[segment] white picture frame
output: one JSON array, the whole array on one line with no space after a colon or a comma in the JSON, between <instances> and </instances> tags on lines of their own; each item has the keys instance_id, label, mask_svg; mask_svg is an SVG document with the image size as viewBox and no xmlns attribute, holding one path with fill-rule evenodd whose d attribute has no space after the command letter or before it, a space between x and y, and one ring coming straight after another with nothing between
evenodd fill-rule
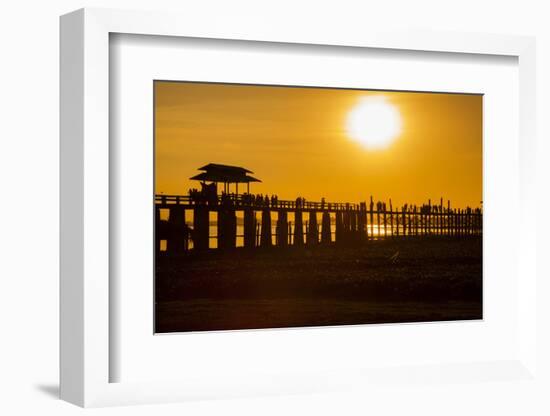
<instances>
[{"instance_id":1,"label":"white picture frame","mask_svg":"<svg viewBox=\"0 0 550 416\"><path fill-rule=\"evenodd\" d=\"M109 310L110 306L109 207L110 160L109 155L109 37L112 33L290 43L453 53L517 56L519 68L520 201L520 212L525 214L535 200L535 40L529 37L458 33L382 32L366 28L344 31L313 27L305 33L301 28L260 21L235 23L221 19L207 26L189 16L175 14L94 9L83 9L61 17L61 330L61 398L82 407L181 401L197 398L236 397L253 395L344 390L350 385L361 386L410 379L411 371L387 368L372 370L367 373L337 370L324 380L300 378L292 374L282 374L277 378L235 383L234 374L222 374L214 380L200 379L172 382L110 383L109 366L114 357L109 347L110 328ZM470 374L477 371L505 374L508 380L537 379L536 296L535 241L536 219L533 215L521 215L516 248L522 279L517 295L519 354L513 359L502 362L486 362L458 365L450 363L415 369L413 379L480 382Z\"/></svg>"}]
</instances>

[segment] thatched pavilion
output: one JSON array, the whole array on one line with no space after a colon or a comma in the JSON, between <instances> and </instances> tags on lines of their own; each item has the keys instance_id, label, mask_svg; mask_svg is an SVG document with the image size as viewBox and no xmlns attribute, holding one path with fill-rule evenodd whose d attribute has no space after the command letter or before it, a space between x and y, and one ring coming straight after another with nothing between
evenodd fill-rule
<instances>
[{"instance_id":1,"label":"thatched pavilion","mask_svg":"<svg viewBox=\"0 0 550 416\"><path fill-rule=\"evenodd\" d=\"M229 193L230 184L235 184L236 195L239 195L238 187L239 183L247 183L247 193L250 193L250 182L261 182L261 180L248 175L254 173L251 171L242 167L211 163L198 169L198 170L203 172L190 178L190 180L197 180L203 182L209 182L215 184L217 194L217 187L218 183L223 183L224 187L223 189L225 193Z\"/></svg>"}]
</instances>

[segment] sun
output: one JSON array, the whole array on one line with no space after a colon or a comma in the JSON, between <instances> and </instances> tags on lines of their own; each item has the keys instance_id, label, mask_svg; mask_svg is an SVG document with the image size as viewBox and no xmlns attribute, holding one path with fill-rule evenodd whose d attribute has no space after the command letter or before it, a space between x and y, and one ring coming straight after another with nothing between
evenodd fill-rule
<instances>
[{"instance_id":1,"label":"sun","mask_svg":"<svg viewBox=\"0 0 550 416\"><path fill-rule=\"evenodd\" d=\"M347 120L346 128L348 136L360 143L366 148L372 150L383 149L387 147L400 135L402 127L401 115L397 107L388 101L386 97L382 96L362 97L348 115Z\"/></svg>"}]
</instances>

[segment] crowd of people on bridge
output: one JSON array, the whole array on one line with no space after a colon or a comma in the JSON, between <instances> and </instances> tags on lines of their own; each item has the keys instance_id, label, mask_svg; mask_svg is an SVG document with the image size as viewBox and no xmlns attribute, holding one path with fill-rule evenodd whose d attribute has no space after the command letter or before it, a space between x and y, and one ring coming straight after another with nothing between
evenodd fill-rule
<instances>
[{"instance_id":1,"label":"crowd of people on bridge","mask_svg":"<svg viewBox=\"0 0 550 416\"><path fill-rule=\"evenodd\" d=\"M217 193L217 188L215 183L207 184L201 181L201 190L194 188L189 190L189 200L194 204L222 205L264 207L270 207L274 208L281 207L288 207L293 203L290 201L279 201L279 197L276 195L244 193L242 194L223 192L219 195ZM305 197L297 197L294 203L294 208L308 208L309 205L316 205L316 208L324 209L327 206L330 210L331 204L326 204L325 198L322 198L320 203L306 202Z\"/></svg>"},{"instance_id":2,"label":"crowd of people on bridge","mask_svg":"<svg viewBox=\"0 0 550 416\"><path fill-rule=\"evenodd\" d=\"M212 184L201 183L202 189L200 190L194 188L189 190L189 197L191 202L195 204L222 205L246 206L267 207L277 207L279 204L279 200L277 195L269 195L245 193L239 195L234 193L222 192L219 196L217 193L216 186L213 182Z\"/></svg>"},{"instance_id":3,"label":"crowd of people on bridge","mask_svg":"<svg viewBox=\"0 0 550 416\"><path fill-rule=\"evenodd\" d=\"M269 196L269 195L244 193L240 197L239 202L243 205L250 205L254 206L267 207L274 207L278 206L278 195L273 195Z\"/></svg>"},{"instance_id":4,"label":"crowd of people on bridge","mask_svg":"<svg viewBox=\"0 0 550 416\"><path fill-rule=\"evenodd\" d=\"M218 201L217 188L215 183L207 184L201 181L201 190L194 188L189 190L189 196L192 203L199 204L217 205Z\"/></svg>"}]
</instances>

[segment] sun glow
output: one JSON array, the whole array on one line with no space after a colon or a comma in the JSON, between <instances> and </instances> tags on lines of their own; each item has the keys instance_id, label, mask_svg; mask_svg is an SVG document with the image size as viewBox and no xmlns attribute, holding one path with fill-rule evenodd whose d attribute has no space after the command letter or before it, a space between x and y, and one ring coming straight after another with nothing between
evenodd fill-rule
<instances>
[{"instance_id":1,"label":"sun glow","mask_svg":"<svg viewBox=\"0 0 550 416\"><path fill-rule=\"evenodd\" d=\"M366 148L372 150L385 148L390 145L397 136L401 133L402 123L400 111L383 96L375 96L361 98L358 103L348 115L346 129L349 136L360 143Z\"/></svg>"}]
</instances>

